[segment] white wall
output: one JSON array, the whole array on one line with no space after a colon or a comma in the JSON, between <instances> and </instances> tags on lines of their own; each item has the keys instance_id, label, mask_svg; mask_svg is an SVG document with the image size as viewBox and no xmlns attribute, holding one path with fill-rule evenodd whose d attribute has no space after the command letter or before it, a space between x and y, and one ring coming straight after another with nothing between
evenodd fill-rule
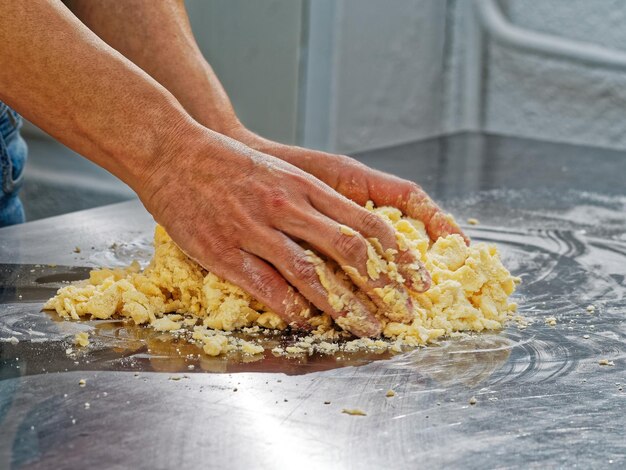
<instances>
[{"instance_id":1,"label":"white wall","mask_svg":"<svg viewBox=\"0 0 626 470\"><path fill-rule=\"evenodd\" d=\"M514 51L491 43L488 48L488 64L485 93L484 126L489 131L548 140L620 148L626 148L626 73L585 66L566 60L542 57ZM521 27L626 51L626 2L619 0L590 1L586 0L509 0L503 3L505 13L511 22Z\"/></svg>"},{"instance_id":2,"label":"white wall","mask_svg":"<svg viewBox=\"0 0 626 470\"><path fill-rule=\"evenodd\" d=\"M308 115L304 124L304 144L346 153L391 145L443 133L442 113L446 32L446 2L439 0L396 0L389 2L374 0L311 1L311 29L309 47L308 75L309 80L305 104ZM326 49L330 55L315 56L316 51ZM315 108L316 113L311 112L310 107Z\"/></svg>"},{"instance_id":3,"label":"white wall","mask_svg":"<svg viewBox=\"0 0 626 470\"><path fill-rule=\"evenodd\" d=\"M346 153L387 146L468 128L466 103L477 96L478 127L492 132L555 141L626 148L626 74L519 52L497 45L485 38L481 86L467 87L473 57L469 52L472 0L186 0L193 28L201 48L219 75L244 123L261 134L280 141ZM507 18L518 26L626 51L626 2L622 0L500 0Z\"/></svg>"},{"instance_id":4,"label":"white wall","mask_svg":"<svg viewBox=\"0 0 626 470\"><path fill-rule=\"evenodd\" d=\"M229 95L240 118L251 129L269 138L289 143L295 143L298 123L298 102L303 10L303 0L187 0L186 4L194 33L201 49L215 70Z\"/></svg>"}]
</instances>

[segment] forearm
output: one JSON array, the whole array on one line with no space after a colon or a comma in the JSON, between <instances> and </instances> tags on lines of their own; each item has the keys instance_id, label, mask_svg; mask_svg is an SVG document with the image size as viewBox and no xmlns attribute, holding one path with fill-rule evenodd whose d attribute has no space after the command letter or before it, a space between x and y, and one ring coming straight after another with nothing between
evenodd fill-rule
<instances>
[{"instance_id":1,"label":"forearm","mask_svg":"<svg viewBox=\"0 0 626 470\"><path fill-rule=\"evenodd\" d=\"M229 135L232 128L240 125L229 99L211 67L204 58L195 41L182 0L164 0L155 2L151 0L65 0L74 14L102 39L149 74L171 92L195 120L212 130Z\"/></svg>"},{"instance_id":2,"label":"forearm","mask_svg":"<svg viewBox=\"0 0 626 470\"><path fill-rule=\"evenodd\" d=\"M4 45L0 51L0 98L60 141L112 172L133 187L138 187L182 128L191 127L195 124L172 95L144 72L99 39L73 16L59 1L30 0L26 2L4 2L0 19L0 43Z\"/></svg>"}]
</instances>

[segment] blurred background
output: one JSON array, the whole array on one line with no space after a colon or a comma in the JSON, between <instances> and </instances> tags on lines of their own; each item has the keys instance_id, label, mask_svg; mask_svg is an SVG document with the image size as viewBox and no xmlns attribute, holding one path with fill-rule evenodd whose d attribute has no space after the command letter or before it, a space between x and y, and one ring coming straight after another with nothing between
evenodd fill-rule
<instances>
[{"instance_id":1,"label":"blurred background","mask_svg":"<svg viewBox=\"0 0 626 470\"><path fill-rule=\"evenodd\" d=\"M615 0L596 2L585 0L374 0L186 0L198 44L218 74L244 124L267 138L347 154L381 148L451 133L477 131L549 141L626 149L626 2ZM31 149L22 196L29 220L135 198L134 193L110 174L70 151L28 123L23 131Z\"/></svg>"}]
</instances>

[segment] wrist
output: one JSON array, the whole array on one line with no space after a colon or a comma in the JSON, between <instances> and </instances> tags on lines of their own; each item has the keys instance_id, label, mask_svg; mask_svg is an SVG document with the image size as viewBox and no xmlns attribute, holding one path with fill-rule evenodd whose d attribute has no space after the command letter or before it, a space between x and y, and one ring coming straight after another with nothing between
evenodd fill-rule
<instances>
[{"instance_id":1,"label":"wrist","mask_svg":"<svg viewBox=\"0 0 626 470\"><path fill-rule=\"evenodd\" d=\"M148 210L154 215L154 210L158 205L155 200L161 198L162 194L170 192L173 183L189 171L188 167L196 160L195 156L203 152L206 153L209 130L199 124L183 112L167 119L167 124L160 128L159 136L155 144L147 153L141 163L135 166L130 173L132 178L128 183L136 192Z\"/></svg>"}]
</instances>

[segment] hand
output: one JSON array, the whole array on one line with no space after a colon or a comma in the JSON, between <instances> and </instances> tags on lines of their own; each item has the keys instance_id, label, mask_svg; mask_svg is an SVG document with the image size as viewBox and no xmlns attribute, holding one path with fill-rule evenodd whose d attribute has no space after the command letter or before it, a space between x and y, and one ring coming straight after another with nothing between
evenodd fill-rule
<instances>
[{"instance_id":1,"label":"hand","mask_svg":"<svg viewBox=\"0 0 626 470\"><path fill-rule=\"evenodd\" d=\"M368 275L368 238L377 238L384 249L398 249L394 230L379 217L346 198L316 178L288 163L254 150L234 140L198 126L177 137L177 141L168 146L158 166L145 180L138 193L147 208L185 253L205 268L241 287L278 314L294 328L307 328L312 306L330 314L341 326L358 336L378 336L383 328L374 314L374 310L398 314L375 290L390 285L405 303L401 313L407 321L413 318L413 306L406 286L382 273L376 280ZM425 290L431 282L428 273L420 266L415 266L411 253L399 252L396 258L400 272L414 290ZM357 292L325 263L307 253L302 243L308 244L344 269L352 281L365 296Z\"/></svg>"},{"instance_id":2,"label":"hand","mask_svg":"<svg viewBox=\"0 0 626 470\"><path fill-rule=\"evenodd\" d=\"M470 240L451 217L442 211L439 207L418 184L400 178L368 167L349 157L280 144L260 137L242 127L238 126L231 129L230 135L253 148L286 161L313 175L343 195L361 205L365 204L368 200L372 200L376 206L390 206L398 208L406 215L423 222L430 237L433 241L442 236L453 234L460 234L469 246Z\"/></svg>"}]
</instances>

